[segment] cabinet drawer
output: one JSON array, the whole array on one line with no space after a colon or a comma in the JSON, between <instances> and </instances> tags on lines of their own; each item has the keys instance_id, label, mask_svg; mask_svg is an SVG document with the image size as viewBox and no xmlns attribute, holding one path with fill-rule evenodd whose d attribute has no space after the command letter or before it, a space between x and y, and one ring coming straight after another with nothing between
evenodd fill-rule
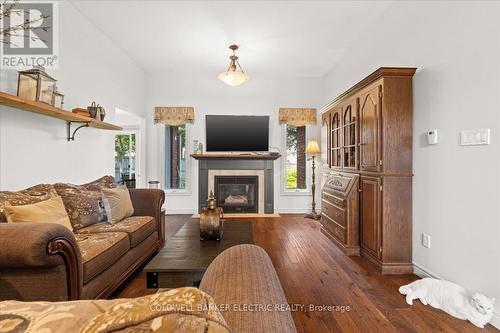
<instances>
[{"instance_id":1,"label":"cabinet drawer","mask_svg":"<svg viewBox=\"0 0 500 333\"><path fill-rule=\"evenodd\" d=\"M329 231L332 235L343 243L345 243L345 238L346 240L345 233L345 228L338 224L327 216L323 215L321 218L322 225Z\"/></svg>"},{"instance_id":2,"label":"cabinet drawer","mask_svg":"<svg viewBox=\"0 0 500 333\"><path fill-rule=\"evenodd\" d=\"M328 191L327 190L322 192L322 199L335 205L341 207L345 207L346 205L346 200L343 198L338 197L332 194L328 193Z\"/></svg>"},{"instance_id":3,"label":"cabinet drawer","mask_svg":"<svg viewBox=\"0 0 500 333\"><path fill-rule=\"evenodd\" d=\"M345 210L342 209L332 204L328 201L324 200L322 200L322 212L325 213L328 217L344 227L346 226L345 215Z\"/></svg>"}]
</instances>

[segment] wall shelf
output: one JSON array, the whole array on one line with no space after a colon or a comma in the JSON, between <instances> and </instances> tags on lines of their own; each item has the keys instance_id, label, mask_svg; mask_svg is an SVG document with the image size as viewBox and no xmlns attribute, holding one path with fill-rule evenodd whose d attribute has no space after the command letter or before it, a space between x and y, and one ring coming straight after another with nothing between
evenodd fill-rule
<instances>
[{"instance_id":1,"label":"wall shelf","mask_svg":"<svg viewBox=\"0 0 500 333\"><path fill-rule=\"evenodd\" d=\"M20 111L30 112L62 120L67 122L67 129L68 133L67 140L69 141L74 140L74 135L79 128L85 127L89 127L106 130L122 130L122 127L80 115L44 103L25 100L16 96L4 92L0 92L0 105L3 105L14 108ZM79 126L71 135L71 123L76 123L83 124L83 126Z\"/></svg>"}]
</instances>

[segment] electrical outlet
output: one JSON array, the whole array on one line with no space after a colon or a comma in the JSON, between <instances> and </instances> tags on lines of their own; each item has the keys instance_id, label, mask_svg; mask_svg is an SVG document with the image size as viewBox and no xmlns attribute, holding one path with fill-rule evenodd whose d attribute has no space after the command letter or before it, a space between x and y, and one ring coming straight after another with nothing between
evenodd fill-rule
<instances>
[{"instance_id":1,"label":"electrical outlet","mask_svg":"<svg viewBox=\"0 0 500 333\"><path fill-rule=\"evenodd\" d=\"M427 248L430 248L431 246L431 239L430 235L423 233L422 234L422 245Z\"/></svg>"}]
</instances>

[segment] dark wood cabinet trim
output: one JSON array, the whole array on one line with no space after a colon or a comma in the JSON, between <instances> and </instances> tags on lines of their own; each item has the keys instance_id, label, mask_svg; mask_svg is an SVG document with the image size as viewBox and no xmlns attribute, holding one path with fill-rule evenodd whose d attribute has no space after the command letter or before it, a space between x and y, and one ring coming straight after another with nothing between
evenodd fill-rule
<instances>
[{"instance_id":1,"label":"dark wood cabinet trim","mask_svg":"<svg viewBox=\"0 0 500 333\"><path fill-rule=\"evenodd\" d=\"M364 186L367 183L371 183L374 188L374 201L375 199L374 207L375 211L373 214L375 219L373 228L374 230L375 245L373 249L369 248L363 241L364 237L363 233L363 229L364 228L360 227L360 241L361 249L365 251L370 252L374 257L378 259L382 259L383 252L382 245L383 240L382 229L382 193L381 189L382 185L382 180L380 177L362 176L360 180L360 218L363 222L363 209L365 209L364 204L366 193Z\"/></svg>"},{"instance_id":2,"label":"dark wood cabinet trim","mask_svg":"<svg viewBox=\"0 0 500 333\"><path fill-rule=\"evenodd\" d=\"M344 168L331 168L329 172L333 172L333 174L354 174L370 176L374 176L393 177L412 177L415 175L412 173L399 173L381 172L363 171Z\"/></svg>"},{"instance_id":3,"label":"dark wood cabinet trim","mask_svg":"<svg viewBox=\"0 0 500 333\"><path fill-rule=\"evenodd\" d=\"M418 68L385 67L381 67L375 71L334 99L320 110L320 113L323 113L329 110L336 105L341 101L348 96L353 94L357 92L370 84L380 78L388 76L397 77L412 77Z\"/></svg>"}]
</instances>

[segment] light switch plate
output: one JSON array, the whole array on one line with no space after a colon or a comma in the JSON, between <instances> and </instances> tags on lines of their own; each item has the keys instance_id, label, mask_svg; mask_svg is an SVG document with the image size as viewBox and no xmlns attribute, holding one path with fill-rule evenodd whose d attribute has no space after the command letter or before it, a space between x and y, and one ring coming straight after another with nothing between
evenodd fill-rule
<instances>
[{"instance_id":1,"label":"light switch plate","mask_svg":"<svg viewBox=\"0 0 500 333\"><path fill-rule=\"evenodd\" d=\"M460 132L460 146L479 145L490 145L490 129L488 128L483 129L478 129L464 130Z\"/></svg>"}]
</instances>

